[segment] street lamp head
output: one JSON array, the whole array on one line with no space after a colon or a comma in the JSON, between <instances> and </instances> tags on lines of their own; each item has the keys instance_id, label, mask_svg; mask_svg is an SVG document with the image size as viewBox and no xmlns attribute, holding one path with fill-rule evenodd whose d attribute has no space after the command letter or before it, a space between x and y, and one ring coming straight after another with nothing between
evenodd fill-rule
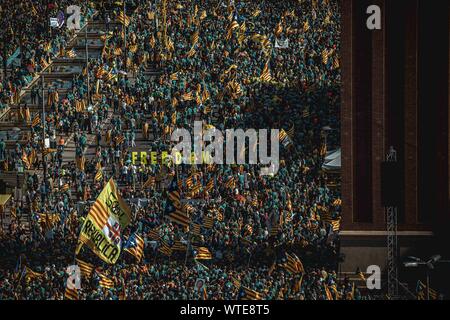
<instances>
[{"instance_id":1,"label":"street lamp head","mask_svg":"<svg viewBox=\"0 0 450 320\"><path fill-rule=\"evenodd\" d=\"M418 262L416 261L412 261L414 262L406 262L405 261L404 266L408 268L409 267L416 267L418 266Z\"/></svg>"},{"instance_id":2,"label":"street lamp head","mask_svg":"<svg viewBox=\"0 0 450 320\"><path fill-rule=\"evenodd\" d=\"M441 255L434 255L430 258L430 262L434 263L438 262L441 258Z\"/></svg>"},{"instance_id":3,"label":"street lamp head","mask_svg":"<svg viewBox=\"0 0 450 320\"><path fill-rule=\"evenodd\" d=\"M412 256L408 256L407 258L411 260L413 260L417 262L421 262L423 261L419 258Z\"/></svg>"},{"instance_id":4,"label":"street lamp head","mask_svg":"<svg viewBox=\"0 0 450 320\"><path fill-rule=\"evenodd\" d=\"M429 259L430 260L426 262L427 267L431 270L434 269L435 265L434 267L435 263L437 263L441 258L441 256L439 255L434 255Z\"/></svg>"}]
</instances>

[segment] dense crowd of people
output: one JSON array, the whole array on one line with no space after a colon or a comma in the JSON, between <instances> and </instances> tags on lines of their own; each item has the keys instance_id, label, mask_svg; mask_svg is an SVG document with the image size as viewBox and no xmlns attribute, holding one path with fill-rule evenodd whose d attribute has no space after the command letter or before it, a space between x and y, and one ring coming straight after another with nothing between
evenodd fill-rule
<instances>
[{"instance_id":1,"label":"dense crowd of people","mask_svg":"<svg viewBox=\"0 0 450 320\"><path fill-rule=\"evenodd\" d=\"M0 11L3 18L0 26L3 31L0 37L0 64L3 72L0 84L0 114L4 111L8 105L19 102L21 92L36 76L40 72L48 66L52 59L59 55L68 42L74 35L74 31L64 27L55 28L50 26L50 17L56 17L60 14L65 14L67 6L74 5L80 6L82 12L86 10L85 1L19 1L5 0L0 5ZM93 14L92 8L88 8L88 18Z\"/></svg>"},{"instance_id":2,"label":"dense crowd of people","mask_svg":"<svg viewBox=\"0 0 450 320\"><path fill-rule=\"evenodd\" d=\"M68 54L63 49L72 33L61 30L48 35L44 18L29 26L24 17L47 8L30 1L1 8L17 18L7 24L22 23L22 42L11 41L2 54L4 60L20 44L27 60L5 80L0 88L0 104L14 105L18 115L10 120L30 124L30 132L11 148L2 138L0 145L1 170L6 173L22 165L28 172L22 199L13 199L10 222L0 235L0 299L63 299L68 266L74 263L74 253L81 226L93 203L109 179L113 177L132 210L132 222L122 233L123 242L136 233L145 240L144 257L141 261L124 251L115 265L105 264L86 247L76 257L96 267L92 274L83 277L79 299L241 299L244 287L257 292L265 299L366 299L350 280L338 279L340 197L337 180L321 170L326 152L339 147L340 74L339 70L340 18L338 1L327 0L297 1L167 1L167 19L164 24L162 7L151 1L127 1L128 20L121 24L108 23L121 18L122 7L107 1L97 4L89 3L90 19L108 24L100 37L103 49L70 83L70 88L64 92L55 86L48 87L46 94L47 111L45 122L11 97L29 82L22 79L36 75L40 68L29 68L30 62L51 59L51 52L42 49L44 43L52 43L60 57ZM202 121L204 126L224 130L230 128L279 128L288 133L289 143L280 144L280 170L273 176L259 176L260 165L164 164L160 155L171 150L170 133L177 128L193 129L193 121ZM168 185L174 178L192 225L187 226L167 218ZM301 273L286 269L288 255L298 256L304 267ZM131 152L143 147L158 154L156 163L152 164L151 153L135 162ZM212 255L204 260L195 259L195 247L207 248ZM206 291L194 290L198 278L205 279ZM52 14L67 5L66 1L54 1ZM43 136L50 138L50 144L41 156ZM76 155L69 155L66 144L74 141ZM106 274L113 285L99 284ZM27 226L23 222L23 216L29 217Z\"/></svg>"}]
</instances>

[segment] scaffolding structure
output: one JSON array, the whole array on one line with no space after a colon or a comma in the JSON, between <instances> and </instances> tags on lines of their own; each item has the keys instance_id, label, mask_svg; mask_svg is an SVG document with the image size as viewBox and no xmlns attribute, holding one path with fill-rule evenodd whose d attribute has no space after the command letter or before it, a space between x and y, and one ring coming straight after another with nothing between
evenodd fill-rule
<instances>
[{"instance_id":1,"label":"scaffolding structure","mask_svg":"<svg viewBox=\"0 0 450 320\"><path fill-rule=\"evenodd\" d=\"M386 217L387 233L387 277L388 295L391 299L398 296L398 264L397 266L398 258L398 243L397 230L398 222L397 218L398 208L395 206L389 206L385 208ZM397 157L395 149L391 145L389 152L386 156L386 162L397 162Z\"/></svg>"}]
</instances>

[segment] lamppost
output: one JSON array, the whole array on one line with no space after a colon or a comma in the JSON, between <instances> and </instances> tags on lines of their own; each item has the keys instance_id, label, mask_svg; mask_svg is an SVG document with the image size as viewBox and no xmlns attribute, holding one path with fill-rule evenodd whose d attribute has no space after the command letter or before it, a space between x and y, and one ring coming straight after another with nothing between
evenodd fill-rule
<instances>
[{"instance_id":1,"label":"lamppost","mask_svg":"<svg viewBox=\"0 0 450 320\"><path fill-rule=\"evenodd\" d=\"M329 126L325 126L321 128L322 132L322 136L324 137L324 141L326 147L327 145L327 138L331 131L333 131L333 129Z\"/></svg>"},{"instance_id":2,"label":"lamppost","mask_svg":"<svg viewBox=\"0 0 450 320\"><path fill-rule=\"evenodd\" d=\"M441 256L439 255L433 255L428 261L424 261L419 258L412 256L407 257L413 261L409 261L403 263L406 268L412 268L422 266L426 266L426 276L427 296L427 300L430 300L430 271L434 269L435 265L439 262L448 262L446 261L441 261Z\"/></svg>"},{"instance_id":3,"label":"lamppost","mask_svg":"<svg viewBox=\"0 0 450 320\"><path fill-rule=\"evenodd\" d=\"M43 73L41 73L41 78L42 100L42 141L41 152L43 168L43 180L45 191L44 198L46 198L47 188L47 164L44 158L45 151L46 145L45 146L46 125L46 114L45 110L46 106L45 101L45 82ZM49 98L50 92L48 92L47 99Z\"/></svg>"}]
</instances>

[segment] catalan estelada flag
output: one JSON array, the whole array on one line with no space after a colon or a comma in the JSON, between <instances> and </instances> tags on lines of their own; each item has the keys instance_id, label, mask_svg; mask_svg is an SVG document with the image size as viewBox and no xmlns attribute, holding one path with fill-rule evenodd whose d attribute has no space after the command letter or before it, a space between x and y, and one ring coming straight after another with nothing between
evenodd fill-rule
<instances>
[{"instance_id":1,"label":"catalan estelada flag","mask_svg":"<svg viewBox=\"0 0 450 320\"><path fill-rule=\"evenodd\" d=\"M121 231L129 224L131 216L131 211L129 207L125 202L120 195L116 185L112 179L110 179L92 206L84 222L80 233L79 242L87 246L98 256L107 263L114 264L117 260L120 254L121 248Z\"/></svg>"},{"instance_id":2,"label":"catalan estelada flag","mask_svg":"<svg viewBox=\"0 0 450 320\"><path fill-rule=\"evenodd\" d=\"M208 248L204 247L194 247L195 255L194 254L194 259L199 260L208 260L212 259L212 255Z\"/></svg>"},{"instance_id":3,"label":"catalan estelada flag","mask_svg":"<svg viewBox=\"0 0 450 320\"><path fill-rule=\"evenodd\" d=\"M189 216L186 212L181 205L181 201L179 189L178 182L175 177L171 182L168 189L168 197L165 209L166 216L174 222L184 226L185 227L189 227L191 220Z\"/></svg>"},{"instance_id":4,"label":"catalan estelada flag","mask_svg":"<svg viewBox=\"0 0 450 320\"><path fill-rule=\"evenodd\" d=\"M239 294L239 298L242 300L261 300L263 299L263 295L260 293L254 290L250 289L246 287L241 287L241 290Z\"/></svg>"},{"instance_id":5,"label":"catalan estelada flag","mask_svg":"<svg viewBox=\"0 0 450 320\"><path fill-rule=\"evenodd\" d=\"M44 275L43 273L39 273L34 271L30 268L26 266L25 267L23 271L23 274L22 274L27 282L34 279L42 278Z\"/></svg>"},{"instance_id":6,"label":"catalan estelada flag","mask_svg":"<svg viewBox=\"0 0 450 320\"><path fill-rule=\"evenodd\" d=\"M124 247L124 250L132 255L136 258L138 262L142 259L144 252L144 239L140 236L138 234L134 233L134 234L130 236L127 242Z\"/></svg>"},{"instance_id":7,"label":"catalan estelada flag","mask_svg":"<svg viewBox=\"0 0 450 320\"><path fill-rule=\"evenodd\" d=\"M191 221L189 216L183 211L175 206L171 201L172 200L168 200L166 206L165 211L168 218L173 222L181 225L185 227L189 226Z\"/></svg>"},{"instance_id":8,"label":"catalan estelada flag","mask_svg":"<svg viewBox=\"0 0 450 320\"><path fill-rule=\"evenodd\" d=\"M159 252L166 256L170 257L172 254L172 248L163 240L161 240L160 245L160 247L158 249Z\"/></svg>"},{"instance_id":9,"label":"catalan estelada flag","mask_svg":"<svg viewBox=\"0 0 450 320\"><path fill-rule=\"evenodd\" d=\"M287 271L293 274L304 273L304 269L303 265L301 261L296 255L292 253L292 254L287 253L286 255L287 261L283 266Z\"/></svg>"}]
</instances>

